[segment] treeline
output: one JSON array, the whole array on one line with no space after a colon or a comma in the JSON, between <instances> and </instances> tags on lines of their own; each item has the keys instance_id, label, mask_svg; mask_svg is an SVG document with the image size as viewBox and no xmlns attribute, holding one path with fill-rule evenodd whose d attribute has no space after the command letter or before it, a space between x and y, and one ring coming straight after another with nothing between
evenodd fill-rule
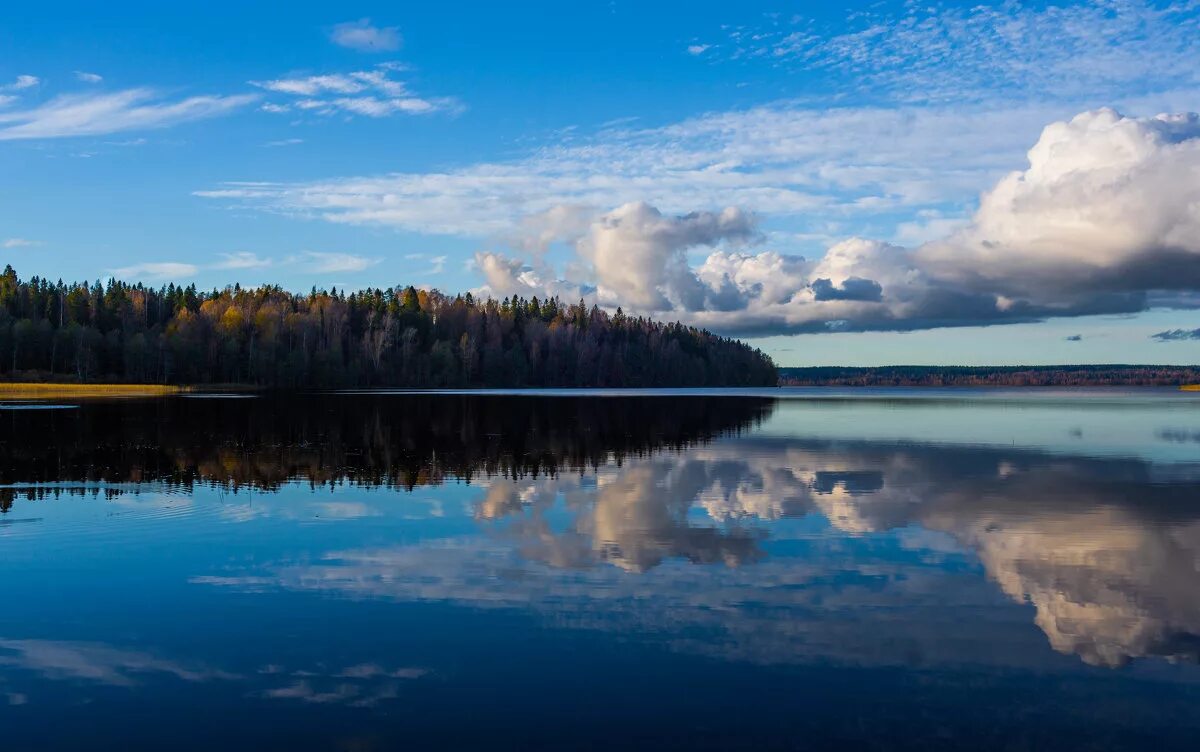
<instances>
[{"instance_id":1,"label":"treeline","mask_svg":"<svg viewBox=\"0 0 1200 752\"><path fill-rule=\"evenodd\" d=\"M1117 365L994 366L916 366L779 368L780 384L787 386L1173 386L1200 383L1200 366Z\"/></svg>"},{"instance_id":2,"label":"treeline","mask_svg":"<svg viewBox=\"0 0 1200 752\"><path fill-rule=\"evenodd\" d=\"M247 290L237 286L207 292L171 284L157 289L118 281L67 284L34 277L23 282L9 265L0 276L0 378L152 383L247 384L273 388L371 386L442 387L570 387L775 386L777 371L766 354L737 341L678 323L663 323L575 303L514 297L500 301L400 287L348 293L334 289L295 294L273 285Z\"/></svg>"}]
</instances>

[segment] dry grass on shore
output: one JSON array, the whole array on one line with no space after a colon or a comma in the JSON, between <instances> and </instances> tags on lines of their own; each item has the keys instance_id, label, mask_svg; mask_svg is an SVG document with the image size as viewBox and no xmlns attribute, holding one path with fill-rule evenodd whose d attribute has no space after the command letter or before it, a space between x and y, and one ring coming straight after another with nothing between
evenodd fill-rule
<instances>
[{"instance_id":1,"label":"dry grass on shore","mask_svg":"<svg viewBox=\"0 0 1200 752\"><path fill-rule=\"evenodd\" d=\"M62 383L10 383L0 382L0 399L13 399L17 400L34 399L89 398L160 396L190 391L188 387L173 385L141 384L84 384Z\"/></svg>"}]
</instances>

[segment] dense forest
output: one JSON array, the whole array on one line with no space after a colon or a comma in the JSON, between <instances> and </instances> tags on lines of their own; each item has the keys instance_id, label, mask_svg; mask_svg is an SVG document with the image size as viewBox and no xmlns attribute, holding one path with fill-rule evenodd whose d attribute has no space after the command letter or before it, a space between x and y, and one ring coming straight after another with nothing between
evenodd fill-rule
<instances>
[{"instance_id":1,"label":"dense forest","mask_svg":"<svg viewBox=\"0 0 1200 752\"><path fill-rule=\"evenodd\" d=\"M297 295L272 285L247 290L237 286L206 292L173 284L158 288L118 281L67 284L34 277L23 282L9 265L0 276L0 378L11 380L56 380L204 384L245 384L276 388L365 386L494 387L775 386L777 371L766 354L737 341L678 323L663 323L575 303L519 298L476 300L470 294L453 296L411 287L339 292L336 288Z\"/></svg>"},{"instance_id":2,"label":"dense forest","mask_svg":"<svg viewBox=\"0 0 1200 752\"><path fill-rule=\"evenodd\" d=\"M812 367L779 369L780 383L787 386L1173 386L1200 383L1200 366L1122 365L986 366L900 366L873 367Z\"/></svg>"}]
</instances>

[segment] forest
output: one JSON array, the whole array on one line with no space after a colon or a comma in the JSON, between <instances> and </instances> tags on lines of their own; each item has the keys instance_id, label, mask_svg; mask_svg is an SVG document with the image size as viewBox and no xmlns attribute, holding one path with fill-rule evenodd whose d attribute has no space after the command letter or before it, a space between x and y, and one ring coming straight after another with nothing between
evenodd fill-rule
<instances>
[{"instance_id":1,"label":"forest","mask_svg":"<svg viewBox=\"0 0 1200 752\"><path fill-rule=\"evenodd\" d=\"M170 284L157 288L110 279L107 283L56 283L36 276L22 281L10 264L0 275L0 379L179 384L239 384L268 388L393 387L647 387L776 386L777 371L769 356L741 342L679 323L664 323L576 303L515 297L477 300L470 294L451 296L410 286L356 291L318 290L299 295L275 286L204 291Z\"/></svg>"}]
</instances>

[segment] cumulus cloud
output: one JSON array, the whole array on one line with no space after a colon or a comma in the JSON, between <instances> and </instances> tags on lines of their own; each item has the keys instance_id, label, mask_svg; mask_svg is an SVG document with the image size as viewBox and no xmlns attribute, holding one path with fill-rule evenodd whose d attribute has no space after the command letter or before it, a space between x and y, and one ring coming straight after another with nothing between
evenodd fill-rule
<instances>
[{"instance_id":1,"label":"cumulus cloud","mask_svg":"<svg viewBox=\"0 0 1200 752\"><path fill-rule=\"evenodd\" d=\"M716 113L662 128L603 132L583 145L563 145L514 162L470 166L455 172L367 177L308 184L237 183L200 194L349 224L375 224L428 233L492 237L510 248L478 254L474 262L492 293L559 296L683 321L738 335L837 331L898 330L1036 321L1047 317L1142 311L1151 306L1189 308L1200 303L1200 118L1191 114L1127 117L1111 109L1091 110L1035 130L1029 121L1047 112L1036 107L987 113L934 108L814 110L778 105L737 113ZM882 217L915 214L918 224L886 226L877 240L838 232L849 218L869 228ZM1020 158L1016 148L981 148L980 127L1024 140L1026 167L1013 171ZM980 189L983 193L973 214L955 218L945 207ZM558 266L546 261L545 249L557 242L574 248L574 259ZM787 236L833 239L799 255ZM799 223L800 233L759 229L755 216L768 228L784 218ZM882 238L909 238L906 246Z\"/></svg>"},{"instance_id":2,"label":"cumulus cloud","mask_svg":"<svg viewBox=\"0 0 1200 752\"><path fill-rule=\"evenodd\" d=\"M737 308L740 304L738 291L729 280L720 276L706 281L687 262L686 251L691 248L716 246L726 242L743 242L756 237L756 224L752 215L732 207L719 212L701 212L671 217L644 203L630 203L597 217L574 243L585 269L577 265L572 271L595 278L592 284L553 279L553 270L543 265L535 267L497 253L477 253L476 266L485 276L488 294L547 295L569 299L594 294L603 303L646 312Z\"/></svg>"},{"instance_id":3,"label":"cumulus cloud","mask_svg":"<svg viewBox=\"0 0 1200 752\"><path fill-rule=\"evenodd\" d=\"M100 135L132 130L142 130L165 127L185 122L225 115L253 101L256 97L249 95L223 96L196 96L178 100L166 100L150 89L138 88L103 94L78 94L60 95L39 106L23 110L6 110L0 113L0 140L37 139Z\"/></svg>"},{"instance_id":4,"label":"cumulus cloud","mask_svg":"<svg viewBox=\"0 0 1200 752\"><path fill-rule=\"evenodd\" d=\"M1194 113L1143 118L1124 117L1112 109L1099 109L1047 126L1028 155L1029 168L1009 174L984 196L971 224L948 238L925 245L918 251L922 265L968 286L1044 305L1083 304L1101 294L1141 297L1148 290L1186 290L1200 287L1200 181L1200 118Z\"/></svg>"},{"instance_id":5,"label":"cumulus cloud","mask_svg":"<svg viewBox=\"0 0 1200 752\"><path fill-rule=\"evenodd\" d=\"M593 268L599 288L614 299L641 310L656 311L680 309L690 311L723 306L722 296L731 286L721 284L717 289L703 283L688 264L685 252L692 247L714 246L725 241L744 241L753 237L755 227L753 217L736 208L728 208L718 213L701 212L675 217L665 216L658 210L644 203L632 203L620 207L600 218L578 244L580 255Z\"/></svg>"},{"instance_id":6,"label":"cumulus cloud","mask_svg":"<svg viewBox=\"0 0 1200 752\"><path fill-rule=\"evenodd\" d=\"M600 304L675 316L729 333L884 330L1029 321L1048 317L1144 310L1150 303L1189 307L1200 281L1200 160L1200 118L1192 114L1133 118L1103 108L1048 126L1028 154L1029 168L1008 174L983 196L974 218L948 236L910 249L860 237L838 242L813 260L766 251L752 254L741 247L716 249L695 268L686 261L685 249L726 243L744 245L754 234L751 219L736 209L670 217L645 204L629 204L601 217L574 243L579 259L587 265ZM500 282L510 292L549 294L562 284L547 267L532 269L516 260L482 259L489 285Z\"/></svg>"},{"instance_id":7,"label":"cumulus cloud","mask_svg":"<svg viewBox=\"0 0 1200 752\"><path fill-rule=\"evenodd\" d=\"M517 248L537 254L545 252L553 243L563 241L575 241L584 234L594 219L597 213L594 208L580 205L563 204L525 216L520 221L519 228L512 233L509 242Z\"/></svg>"},{"instance_id":8,"label":"cumulus cloud","mask_svg":"<svg viewBox=\"0 0 1200 752\"><path fill-rule=\"evenodd\" d=\"M1161 342L1170 342L1179 341L1200 340L1200 329L1189 330L1181 329L1161 331L1150 336L1151 338Z\"/></svg>"},{"instance_id":9,"label":"cumulus cloud","mask_svg":"<svg viewBox=\"0 0 1200 752\"><path fill-rule=\"evenodd\" d=\"M857 277L849 277L841 282L841 287L836 286L829 278L817 278L809 285L813 292L813 297L815 301L836 300L845 300L879 302L882 298L882 287L877 281Z\"/></svg>"},{"instance_id":10,"label":"cumulus cloud","mask_svg":"<svg viewBox=\"0 0 1200 752\"><path fill-rule=\"evenodd\" d=\"M364 52L385 52L398 50L402 42L398 27L376 27L368 17L356 21L341 23L334 26L330 33L330 39L337 45Z\"/></svg>"}]
</instances>

